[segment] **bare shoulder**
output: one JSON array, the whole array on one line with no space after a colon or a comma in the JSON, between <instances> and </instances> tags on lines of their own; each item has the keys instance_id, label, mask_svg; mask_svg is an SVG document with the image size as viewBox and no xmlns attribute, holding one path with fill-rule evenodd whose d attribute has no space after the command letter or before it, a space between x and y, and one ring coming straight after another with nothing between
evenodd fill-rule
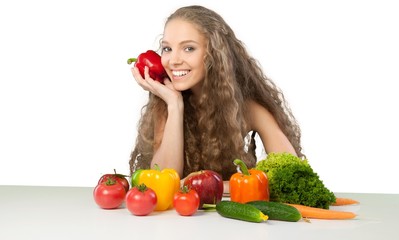
<instances>
[{"instance_id":1,"label":"bare shoulder","mask_svg":"<svg viewBox=\"0 0 399 240\"><path fill-rule=\"evenodd\" d=\"M258 131L261 126L273 125L277 124L271 112L263 106L260 104L252 100L248 100L250 101L247 101L247 112L249 119L248 119L252 130L254 130Z\"/></svg>"},{"instance_id":2,"label":"bare shoulder","mask_svg":"<svg viewBox=\"0 0 399 240\"><path fill-rule=\"evenodd\" d=\"M254 101L248 101L247 106L248 122L250 126L251 130L257 131L261 139L267 152L289 152L296 155L294 148L280 128L275 118L271 112L266 108L260 104Z\"/></svg>"}]
</instances>

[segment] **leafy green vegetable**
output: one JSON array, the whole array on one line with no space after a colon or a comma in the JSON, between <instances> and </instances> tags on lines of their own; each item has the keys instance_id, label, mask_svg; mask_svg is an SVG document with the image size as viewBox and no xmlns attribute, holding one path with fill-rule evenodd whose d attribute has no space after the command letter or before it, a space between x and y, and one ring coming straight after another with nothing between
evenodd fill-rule
<instances>
[{"instance_id":1,"label":"leafy green vegetable","mask_svg":"<svg viewBox=\"0 0 399 240\"><path fill-rule=\"evenodd\" d=\"M331 204L335 202L335 194L325 187L325 186L317 174L313 170L306 159L302 159L291 154L287 153L269 153L266 159L259 161L256 166L257 169L265 172L269 181L270 201L298 204L314 207L328 209Z\"/></svg>"}]
</instances>

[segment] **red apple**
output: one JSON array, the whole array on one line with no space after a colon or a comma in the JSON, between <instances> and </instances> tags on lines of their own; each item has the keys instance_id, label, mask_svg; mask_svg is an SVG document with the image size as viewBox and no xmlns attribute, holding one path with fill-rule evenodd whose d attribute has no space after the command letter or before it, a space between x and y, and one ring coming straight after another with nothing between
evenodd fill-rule
<instances>
[{"instance_id":1,"label":"red apple","mask_svg":"<svg viewBox=\"0 0 399 240\"><path fill-rule=\"evenodd\" d=\"M125 175L116 173L116 171L114 168L114 173L111 173L102 175L98 182L98 184L100 184L107 181L108 179L109 178L110 178L118 182L123 185L124 188L126 192L130 189L129 181L127 180Z\"/></svg>"},{"instance_id":2,"label":"red apple","mask_svg":"<svg viewBox=\"0 0 399 240\"><path fill-rule=\"evenodd\" d=\"M203 170L191 173L185 178L183 185L195 190L198 194L200 199L200 203L199 208L201 208L203 204L215 204L221 201L223 194L223 180L220 174L214 171L210 170Z\"/></svg>"}]
</instances>

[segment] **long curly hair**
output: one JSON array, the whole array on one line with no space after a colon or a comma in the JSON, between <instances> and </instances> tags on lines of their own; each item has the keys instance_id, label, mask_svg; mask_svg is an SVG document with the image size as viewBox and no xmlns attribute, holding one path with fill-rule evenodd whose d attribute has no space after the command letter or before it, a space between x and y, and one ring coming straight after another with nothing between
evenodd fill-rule
<instances>
[{"instance_id":1,"label":"long curly hair","mask_svg":"<svg viewBox=\"0 0 399 240\"><path fill-rule=\"evenodd\" d=\"M246 105L251 99L269 110L293 146L298 156L304 156L300 142L301 134L300 129L281 91L272 80L265 76L260 65L247 51L244 45L235 35L233 31L220 15L213 11L201 6L194 5L180 8L170 15L166 22L177 18L194 24L207 40L207 48L204 63L206 67L205 77L202 89L202 95L198 101L194 101L190 90L182 92L184 103L184 166L183 177L194 171L205 169L213 170L221 174L224 180L228 180L232 174L236 172L236 168L233 163L233 159L240 158L250 167L254 167L256 163L255 144L255 132L248 136L252 129L249 129L246 109ZM130 165L131 172L138 168L149 168L152 159L154 147L154 124L156 119L167 118L167 106L163 100L150 93L148 103L143 107L135 146L131 154Z\"/></svg>"}]
</instances>

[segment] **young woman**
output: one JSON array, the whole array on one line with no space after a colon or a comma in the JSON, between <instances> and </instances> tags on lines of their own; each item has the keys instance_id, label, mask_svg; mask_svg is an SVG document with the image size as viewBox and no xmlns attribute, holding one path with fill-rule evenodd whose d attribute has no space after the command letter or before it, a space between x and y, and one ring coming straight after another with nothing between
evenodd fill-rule
<instances>
[{"instance_id":1,"label":"young woman","mask_svg":"<svg viewBox=\"0 0 399 240\"><path fill-rule=\"evenodd\" d=\"M176 10L166 21L161 45L162 51L161 55L162 63L169 77L162 84L150 78L146 67L144 79L136 68L132 68L133 77L143 89L150 92L148 104L144 108L139 124L138 135L135 147L131 155L130 166L132 172L137 168L149 168L156 164L163 168L174 168L183 178L193 171L208 169L219 172L225 181L229 180L230 176L237 171L233 163L234 159L241 158L249 168L256 166L255 142L254 135L259 133L265 152L288 152L298 156L303 156L300 139L300 129L286 102L282 93L274 83L266 77L257 61L249 55L241 41L237 39L233 31L220 15L211 10L201 6L187 6Z\"/></svg>"}]
</instances>

